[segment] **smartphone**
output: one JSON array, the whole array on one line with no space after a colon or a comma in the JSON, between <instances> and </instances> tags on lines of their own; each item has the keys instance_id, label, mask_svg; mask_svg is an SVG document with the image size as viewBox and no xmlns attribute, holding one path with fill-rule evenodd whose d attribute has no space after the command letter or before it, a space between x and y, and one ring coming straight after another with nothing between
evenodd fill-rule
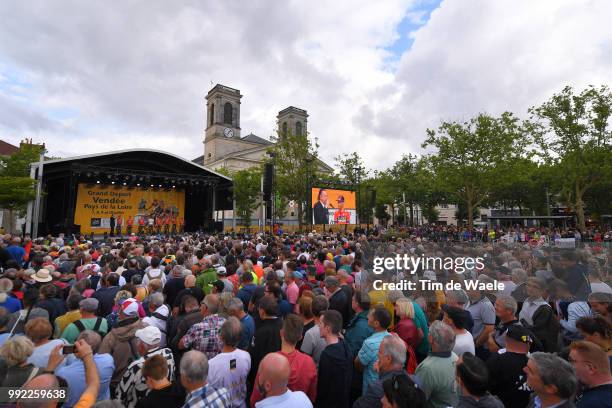
<instances>
[{"instance_id":1,"label":"smartphone","mask_svg":"<svg viewBox=\"0 0 612 408\"><path fill-rule=\"evenodd\" d=\"M69 354L73 354L75 350L75 346L73 345L65 345L67 346L63 346L62 350L62 354L66 355Z\"/></svg>"}]
</instances>

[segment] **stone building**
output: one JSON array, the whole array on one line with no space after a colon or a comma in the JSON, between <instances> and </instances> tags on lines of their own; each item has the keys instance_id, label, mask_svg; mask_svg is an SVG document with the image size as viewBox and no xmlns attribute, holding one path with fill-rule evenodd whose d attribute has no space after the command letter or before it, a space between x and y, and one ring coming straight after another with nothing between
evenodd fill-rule
<instances>
[{"instance_id":1,"label":"stone building","mask_svg":"<svg viewBox=\"0 0 612 408\"><path fill-rule=\"evenodd\" d=\"M259 166L268 159L267 150L274 145L271 141L251 133L243 136L240 119L241 115L240 110L242 95L239 90L222 85L217 83L206 95L206 121L204 141L204 154L192 161L213 170L218 170L224 168L233 171ZM306 110L290 106L280 111L277 116L277 128L281 134L289 134L298 135L307 134L308 128L308 114ZM297 209L290 206L286 212L286 217L279 221L285 224L297 224ZM232 223L232 211L219 211L215 217L215 221L223 221L226 227ZM331 174L334 170L320 159L314 163L318 173ZM257 209L252 216L252 223L263 225L263 209Z\"/></svg>"}]
</instances>

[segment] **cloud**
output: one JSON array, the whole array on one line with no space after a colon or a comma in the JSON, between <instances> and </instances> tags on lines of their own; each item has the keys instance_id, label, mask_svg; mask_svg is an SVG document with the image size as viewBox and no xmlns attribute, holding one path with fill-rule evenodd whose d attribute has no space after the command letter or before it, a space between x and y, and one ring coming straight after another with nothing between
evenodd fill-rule
<instances>
[{"instance_id":1,"label":"cloud","mask_svg":"<svg viewBox=\"0 0 612 408\"><path fill-rule=\"evenodd\" d=\"M310 134L319 139L321 157L332 165L335 155L358 151L370 168L386 168L407 152L418 153L427 128L437 126L440 120L461 120L484 110L495 114L507 109L523 114L528 106L541 102L569 83L577 87L605 82L612 71L611 35L606 19L612 7L606 0L538 2L527 1L445 0L438 6L438 1L392 0L381 2L341 0L316 3L263 0L239 2L193 1L182 2L136 1L112 4L101 1L26 2L10 1L0 2L0 96L0 137L14 142L26 137L45 142L52 154L82 154L134 147L169 149L189 160L202 154L205 119L205 94L214 82L240 89L243 95L241 107L242 132L267 137L274 133L277 112L290 105L308 109ZM413 42L407 49L396 42Z\"/></svg>"}]
</instances>

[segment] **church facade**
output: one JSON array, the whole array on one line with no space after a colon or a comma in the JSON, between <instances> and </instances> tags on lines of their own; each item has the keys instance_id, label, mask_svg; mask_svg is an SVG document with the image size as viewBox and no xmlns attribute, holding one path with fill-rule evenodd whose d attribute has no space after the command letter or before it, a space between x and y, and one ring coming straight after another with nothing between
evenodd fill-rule
<instances>
[{"instance_id":1,"label":"church facade","mask_svg":"<svg viewBox=\"0 0 612 408\"><path fill-rule=\"evenodd\" d=\"M273 146L273 142L253 134L241 135L240 110L242 96L239 90L222 85L216 84L208 93L206 97L206 122L204 142L204 154L192 161L213 170L225 168L231 171L241 170L261 165L266 160L268 149ZM302 135L307 133L307 127L308 115L306 110L291 106L280 111L277 116L277 125L282 134ZM331 173L334 169L318 159L317 164L317 171L321 173Z\"/></svg>"},{"instance_id":2,"label":"church facade","mask_svg":"<svg viewBox=\"0 0 612 408\"><path fill-rule=\"evenodd\" d=\"M204 140L204 154L196 158L193 162L213 170L227 169L231 172L261 166L269 157L266 153L275 143L251 133L243 136L240 121L240 110L242 95L239 90L222 85L217 83L206 95L206 122ZM307 134L308 128L308 115L306 110L290 106L280 111L277 116L277 129L280 134L289 134L300 135ZM215 221L223 222L225 229L231 228L234 223L232 211L219 211L214 215ZM297 209L289 205L286 211L286 216L278 221L284 224L297 224ZM318 159L314 163L316 167L316 172L324 174L332 174L333 168ZM252 224L264 225L264 211L262 206L252 214ZM236 225L241 225L240 220L236 220Z\"/></svg>"}]
</instances>

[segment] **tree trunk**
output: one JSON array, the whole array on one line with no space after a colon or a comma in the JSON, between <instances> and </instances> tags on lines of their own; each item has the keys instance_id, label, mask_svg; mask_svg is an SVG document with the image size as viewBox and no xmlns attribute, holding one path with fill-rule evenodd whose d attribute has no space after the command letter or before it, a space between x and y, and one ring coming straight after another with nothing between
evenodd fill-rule
<instances>
[{"instance_id":1,"label":"tree trunk","mask_svg":"<svg viewBox=\"0 0 612 408\"><path fill-rule=\"evenodd\" d=\"M414 227L414 206L412 202L411 201L409 205L410 207L410 226L413 227Z\"/></svg>"},{"instance_id":2,"label":"tree trunk","mask_svg":"<svg viewBox=\"0 0 612 408\"><path fill-rule=\"evenodd\" d=\"M467 203L467 223L468 229L472 229L473 227L473 207L472 200L468 200Z\"/></svg>"},{"instance_id":3,"label":"tree trunk","mask_svg":"<svg viewBox=\"0 0 612 408\"><path fill-rule=\"evenodd\" d=\"M15 230L14 232L13 222L14 223L13 209L9 208L8 211L9 216L8 225L8 230L9 234L14 234Z\"/></svg>"},{"instance_id":4,"label":"tree trunk","mask_svg":"<svg viewBox=\"0 0 612 408\"><path fill-rule=\"evenodd\" d=\"M575 189L575 207L578 224L578 228L583 235L586 230L586 225L584 211L584 203L583 201L584 189L581 189L578 182L576 182Z\"/></svg>"},{"instance_id":5,"label":"tree trunk","mask_svg":"<svg viewBox=\"0 0 612 408\"><path fill-rule=\"evenodd\" d=\"M301 231L302 231L303 222L302 218L303 212L303 203L300 201L298 204L297 208L298 214L298 230Z\"/></svg>"}]
</instances>

